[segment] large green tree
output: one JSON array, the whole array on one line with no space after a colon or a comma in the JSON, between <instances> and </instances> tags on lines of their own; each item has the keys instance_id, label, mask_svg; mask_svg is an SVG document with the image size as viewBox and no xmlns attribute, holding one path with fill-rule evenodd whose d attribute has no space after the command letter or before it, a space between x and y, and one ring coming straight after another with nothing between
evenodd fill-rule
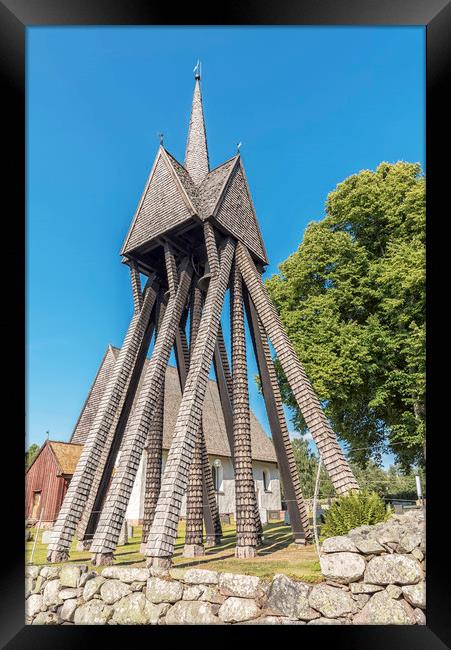
<instances>
[{"instance_id":1,"label":"large green tree","mask_svg":"<svg viewBox=\"0 0 451 650\"><path fill-rule=\"evenodd\" d=\"M375 171L363 171L344 180L327 198L325 218L308 224L300 248L279 266L280 273L267 280L266 284L288 334L339 437L348 444L350 459L363 467L371 457L377 461L387 448L404 469L424 461L425 411L425 179L418 164L402 162L391 164L383 162ZM284 402L292 409L294 424L301 433L306 431L305 423L277 362Z\"/></svg>"}]
</instances>

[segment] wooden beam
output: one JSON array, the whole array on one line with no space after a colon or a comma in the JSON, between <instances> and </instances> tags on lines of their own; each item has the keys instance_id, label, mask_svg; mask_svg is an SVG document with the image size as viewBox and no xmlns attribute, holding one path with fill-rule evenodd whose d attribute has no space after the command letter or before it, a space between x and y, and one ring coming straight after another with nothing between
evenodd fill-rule
<instances>
[{"instance_id":1,"label":"wooden beam","mask_svg":"<svg viewBox=\"0 0 451 650\"><path fill-rule=\"evenodd\" d=\"M250 298L247 289L244 293L244 302L253 346L261 382L262 390L283 486L290 518L290 523L296 543L303 543L311 537L309 528L308 515L302 495L299 479L283 411L282 401L276 378L275 371L266 337L263 333L255 308Z\"/></svg>"},{"instance_id":2,"label":"wooden beam","mask_svg":"<svg viewBox=\"0 0 451 650\"><path fill-rule=\"evenodd\" d=\"M110 564L113 560L113 553L116 547L121 528L144 446L148 436L149 426L164 380L166 367L185 303L191 282L192 270L188 259L184 259L181 264L179 276L180 278L176 294L170 297L143 381L140 397L131 417L131 421L123 440L119 461L105 502L91 547L94 564Z\"/></svg>"},{"instance_id":3,"label":"wooden beam","mask_svg":"<svg viewBox=\"0 0 451 650\"><path fill-rule=\"evenodd\" d=\"M85 543L91 540L95 532L99 518L101 509L104 502L118 453L122 440L144 365L145 360L154 331L155 327L155 317L156 307L154 307L151 320L148 326L140 348L130 382L130 386L125 403L118 422L111 447L102 476L97 493L94 500L89 499L84 511L77 530L77 539Z\"/></svg>"},{"instance_id":4,"label":"wooden beam","mask_svg":"<svg viewBox=\"0 0 451 650\"><path fill-rule=\"evenodd\" d=\"M98 410L58 515L49 545L47 559L52 562L60 562L67 559L72 539L89 498L94 500L102 477L104 468L122 410L129 390L133 369L147 329L157 294L154 278L150 277L146 286L142 310L133 315L122 347L107 386L102 396Z\"/></svg>"},{"instance_id":5,"label":"wooden beam","mask_svg":"<svg viewBox=\"0 0 451 650\"><path fill-rule=\"evenodd\" d=\"M218 532L218 523L216 520L220 515L212 509L211 496L209 495L210 487L208 479L207 470L211 473L208 462L208 455L205 467L205 454L207 454L202 424L201 426L200 436L202 467L203 465L203 476L202 480L203 484L203 512L207 541L209 544L214 543L219 543L221 537L220 522ZM189 350L185 332L180 327L176 335L174 350L175 350L176 362L182 394L184 390L188 371Z\"/></svg>"},{"instance_id":6,"label":"wooden beam","mask_svg":"<svg viewBox=\"0 0 451 650\"><path fill-rule=\"evenodd\" d=\"M274 347L291 389L309 430L316 444L325 467L338 494L345 494L353 490L358 490L359 486L339 444L335 434L324 412L302 365L294 350L290 340L284 330L278 314L261 279L250 254L246 247L239 243L237 247L236 259L253 303L266 333Z\"/></svg>"},{"instance_id":7,"label":"wooden beam","mask_svg":"<svg viewBox=\"0 0 451 650\"><path fill-rule=\"evenodd\" d=\"M233 426L235 473L236 517L236 528L237 536L235 554L237 558L245 558L254 557L259 540L258 528L259 516L253 475L249 401L248 388L245 328L242 293L242 277L235 263L233 271L233 288L230 309L232 339L233 417Z\"/></svg>"},{"instance_id":8,"label":"wooden beam","mask_svg":"<svg viewBox=\"0 0 451 650\"><path fill-rule=\"evenodd\" d=\"M189 371L175 427L173 440L166 464L153 525L150 531L146 548L147 564L163 567L170 566L175 545L182 498L186 488L196 435L202 416L202 410L208 379L208 370L211 364L225 292L227 288L235 247L235 243L228 238L220 256L220 268L218 274L210 282L198 334L191 354Z\"/></svg>"}]
</instances>

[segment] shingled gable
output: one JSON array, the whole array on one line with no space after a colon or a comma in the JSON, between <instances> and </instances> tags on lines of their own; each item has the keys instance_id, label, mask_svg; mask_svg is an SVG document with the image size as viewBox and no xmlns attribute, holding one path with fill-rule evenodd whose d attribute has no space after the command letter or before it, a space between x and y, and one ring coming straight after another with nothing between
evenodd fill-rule
<instances>
[{"instance_id":1,"label":"shingled gable","mask_svg":"<svg viewBox=\"0 0 451 650\"><path fill-rule=\"evenodd\" d=\"M203 422L208 454L226 457L231 456L217 385L215 381L209 380L208 382L203 412ZM165 399L163 445L164 450L169 450L181 399L181 393L178 374L175 367L168 366L166 370L165 385ZM266 434L257 418L251 410L251 434L252 456L254 460L276 463L276 457L272 441ZM83 428L76 427L78 436L72 435L71 442L84 443L86 439L95 414L90 409L86 414ZM112 365L108 365L100 368L90 392L91 399L97 403L100 399L105 386L105 382L98 382L97 379L103 371L107 374L112 371ZM137 390L129 421L139 398L145 372L150 359L146 359L145 364ZM115 359L119 354L120 350L110 345L107 351L111 351ZM107 354L101 364L104 365Z\"/></svg>"},{"instance_id":2,"label":"shingled gable","mask_svg":"<svg viewBox=\"0 0 451 650\"><path fill-rule=\"evenodd\" d=\"M160 146L139 204L120 254L127 254L177 226L191 219L197 211L187 191L189 185L188 172L184 176L180 169L175 169L174 158L169 156L164 148ZM182 166L177 162L178 168Z\"/></svg>"},{"instance_id":3,"label":"shingled gable","mask_svg":"<svg viewBox=\"0 0 451 650\"><path fill-rule=\"evenodd\" d=\"M262 263L267 264L268 260L265 247L262 238L241 159L241 156L237 155L234 164L225 180L224 185L212 215L219 225L245 244L249 250L257 256Z\"/></svg>"}]
</instances>

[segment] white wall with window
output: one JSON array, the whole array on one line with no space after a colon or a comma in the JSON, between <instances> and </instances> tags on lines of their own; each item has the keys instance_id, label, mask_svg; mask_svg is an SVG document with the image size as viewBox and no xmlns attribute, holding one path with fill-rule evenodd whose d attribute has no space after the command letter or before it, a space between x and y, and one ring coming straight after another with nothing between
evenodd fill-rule
<instances>
[{"instance_id":1,"label":"white wall with window","mask_svg":"<svg viewBox=\"0 0 451 650\"><path fill-rule=\"evenodd\" d=\"M279 471L277 465L273 463L253 460L253 472L258 504L262 520L265 521L265 514L267 510L275 511L281 509L281 499ZM209 462L212 470L216 497L219 508L221 514L235 514L235 488L233 467L231 458L209 455ZM144 451L138 470L136 479L126 513L126 518L130 523L135 524L142 522L144 510L146 453ZM182 500L181 516L186 517L186 495ZM163 473L167 457L167 451L163 451Z\"/></svg>"}]
</instances>

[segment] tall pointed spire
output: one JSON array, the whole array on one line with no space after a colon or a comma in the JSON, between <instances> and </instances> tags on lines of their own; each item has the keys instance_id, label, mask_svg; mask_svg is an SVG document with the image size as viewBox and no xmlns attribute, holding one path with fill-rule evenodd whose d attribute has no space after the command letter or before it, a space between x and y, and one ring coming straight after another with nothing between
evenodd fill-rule
<instances>
[{"instance_id":1,"label":"tall pointed spire","mask_svg":"<svg viewBox=\"0 0 451 650\"><path fill-rule=\"evenodd\" d=\"M186 148L184 165L196 185L199 185L209 172L209 160L201 94L200 85L200 68L198 63L195 69L195 85L192 104L192 108Z\"/></svg>"}]
</instances>

